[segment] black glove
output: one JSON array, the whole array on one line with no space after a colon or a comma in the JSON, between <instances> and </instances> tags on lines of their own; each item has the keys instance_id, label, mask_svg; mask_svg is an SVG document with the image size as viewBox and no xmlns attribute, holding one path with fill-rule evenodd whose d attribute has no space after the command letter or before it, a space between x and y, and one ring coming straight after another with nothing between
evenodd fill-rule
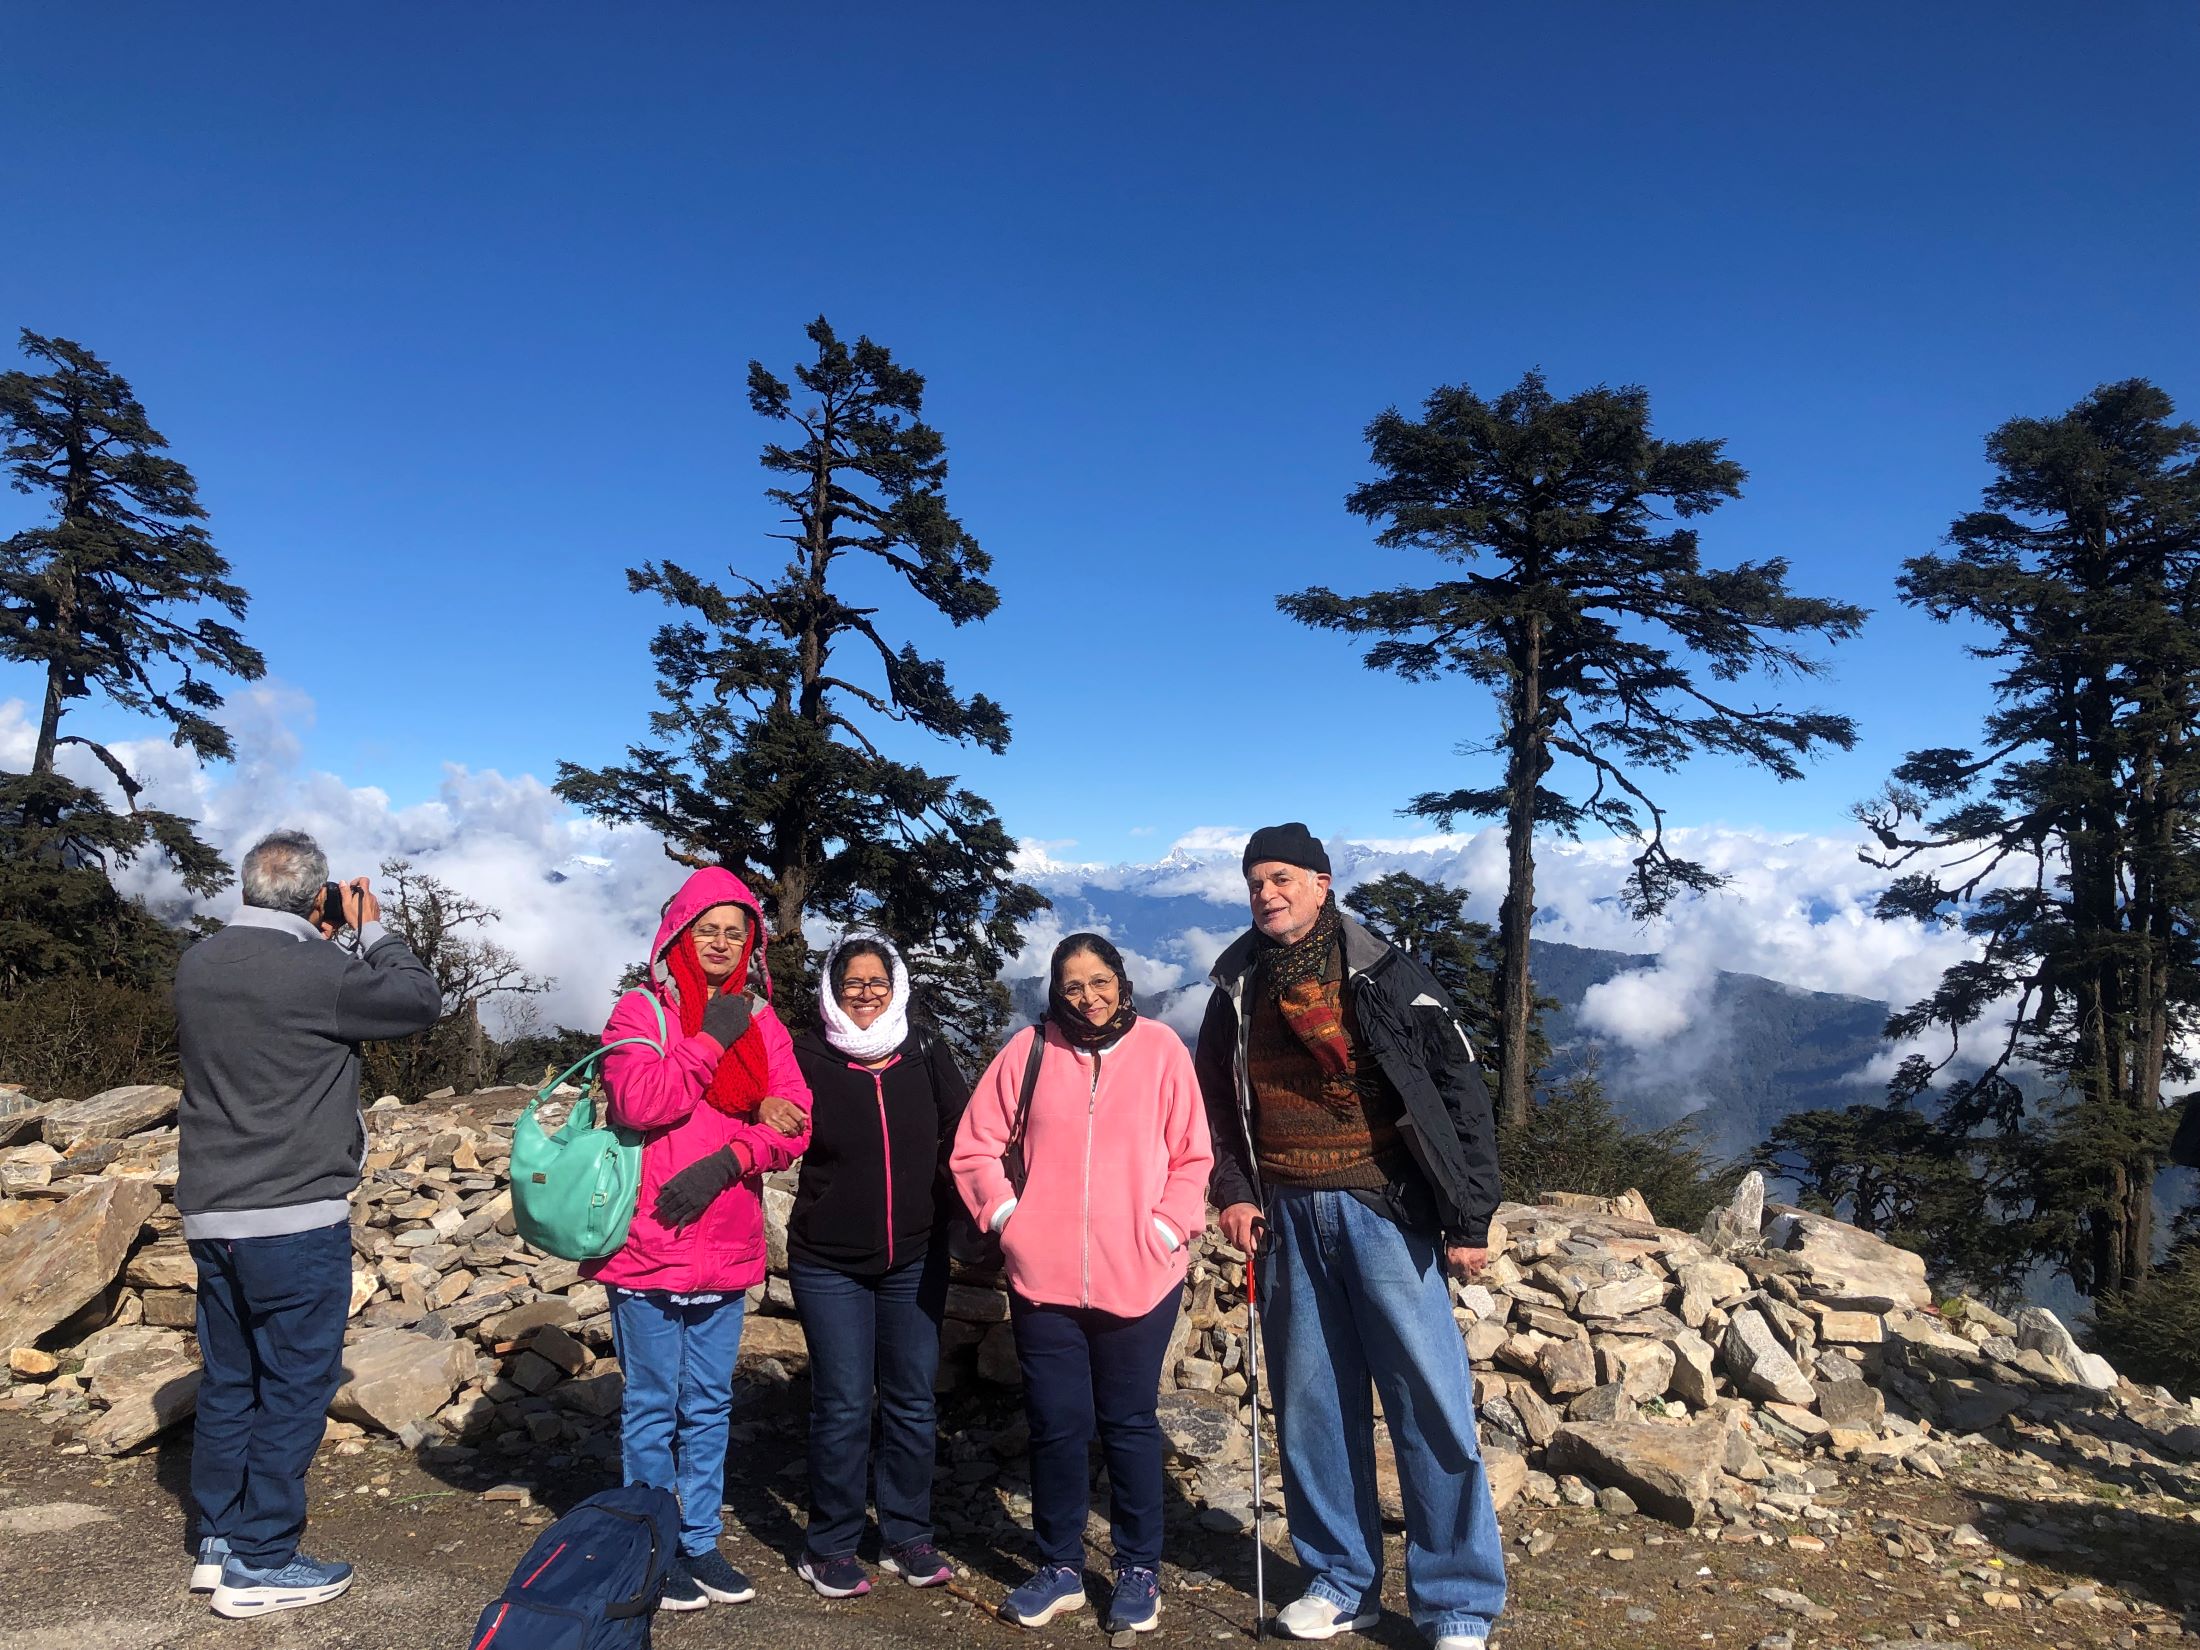
<instances>
[{"instance_id":1,"label":"black glove","mask_svg":"<svg viewBox=\"0 0 2200 1650\"><path fill-rule=\"evenodd\" d=\"M702 1032L718 1041L723 1048L729 1049L746 1033L751 1021L751 1006L745 992L713 997L703 1010Z\"/></svg>"},{"instance_id":2,"label":"black glove","mask_svg":"<svg viewBox=\"0 0 2200 1650\"><path fill-rule=\"evenodd\" d=\"M731 1145L714 1151L671 1177L660 1189L654 1207L654 1217L660 1224L673 1228L683 1228L698 1219L712 1201L742 1177L741 1162Z\"/></svg>"}]
</instances>

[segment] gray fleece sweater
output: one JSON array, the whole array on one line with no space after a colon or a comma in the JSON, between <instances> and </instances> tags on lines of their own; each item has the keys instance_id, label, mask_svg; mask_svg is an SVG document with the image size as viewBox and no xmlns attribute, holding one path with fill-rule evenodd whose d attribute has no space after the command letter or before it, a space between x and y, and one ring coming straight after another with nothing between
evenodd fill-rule
<instances>
[{"instance_id":1,"label":"gray fleece sweater","mask_svg":"<svg viewBox=\"0 0 2200 1650\"><path fill-rule=\"evenodd\" d=\"M192 946L179 962L173 995L183 1073L176 1200L189 1239L232 1239L304 1232L345 1220L363 1159L358 1042L411 1035L430 1027L441 1014L441 995L432 976L402 939L373 922L360 934L357 950L325 940L303 917L244 906L220 932Z\"/></svg>"}]
</instances>

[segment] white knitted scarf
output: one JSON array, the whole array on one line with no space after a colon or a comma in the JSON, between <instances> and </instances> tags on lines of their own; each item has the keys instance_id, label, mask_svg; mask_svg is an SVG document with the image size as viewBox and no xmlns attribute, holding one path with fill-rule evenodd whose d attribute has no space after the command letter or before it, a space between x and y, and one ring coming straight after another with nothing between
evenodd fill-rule
<instances>
[{"instance_id":1,"label":"white knitted scarf","mask_svg":"<svg viewBox=\"0 0 2200 1650\"><path fill-rule=\"evenodd\" d=\"M898 949L882 935L867 931L849 931L838 940L827 955L818 986L819 1020L829 1044L849 1059L867 1064L881 1060L902 1046L908 1035L909 987L906 969ZM833 965L843 950L857 940L873 942L885 950L891 961L891 994L887 1009L867 1028L858 1028L838 1003L833 986Z\"/></svg>"}]
</instances>

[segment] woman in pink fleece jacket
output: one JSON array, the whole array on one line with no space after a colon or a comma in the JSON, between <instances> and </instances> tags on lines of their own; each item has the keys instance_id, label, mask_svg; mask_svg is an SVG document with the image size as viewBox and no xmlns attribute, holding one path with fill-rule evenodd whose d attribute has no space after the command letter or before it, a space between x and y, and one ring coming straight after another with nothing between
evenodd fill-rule
<instances>
[{"instance_id":1,"label":"woman in pink fleece jacket","mask_svg":"<svg viewBox=\"0 0 2200 1650\"><path fill-rule=\"evenodd\" d=\"M623 1247L584 1270L611 1290L616 1347L623 1373L622 1450L624 1482L671 1489L682 1504L681 1554L665 1584L662 1607L675 1610L746 1601L754 1587L719 1551L728 1426L746 1291L766 1276L766 1245L759 1177L792 1164L808 1144L810 1096L786 1031L770 1005L764 926L755 897L733 872L713 866L694 872L667 905L653 945L648 986L663 1011L663 1049L630 1044L603 1061L611 1121L643 1133L639 1202ZM602 1036L659 1041L659 1015L631 991L621 998Z\"/></svg>"},{"instance_id":2,"label":"woman in pink fleece jacket","mask_svg":"<svg viewBox=\"0 0 2200 1650\"><path fill-rule=\"evenodd\" d=\"M1119 951L1099 934L1073 934L1053 952L1048 1017L1012 1040L980 1078L957 1133L951 1166L960 1194L982 1229L999 1233L1030 1425L1033 1520L1041 1566L1003 1605L1007 1619L1035 1628L1084 1603L1083 1555L1089 1504L1087 1450L1097 1425L1108 1465L1116 1577L1107 1630L1148 1630L1156 1624L1162 1523L1162 1441L1156 1415L1161 1363L1178 1315L1191 1237L1204 1227L1212 1152L1206 1116L1189 1055L1174 1031L1137 1015ZM1039 1066L1021 1141L1026 1173L1020 1194L1010 1183L1001 1157L1018 1133L1019 1100L1037 1039Z\"/></svg>"}]
</instances>

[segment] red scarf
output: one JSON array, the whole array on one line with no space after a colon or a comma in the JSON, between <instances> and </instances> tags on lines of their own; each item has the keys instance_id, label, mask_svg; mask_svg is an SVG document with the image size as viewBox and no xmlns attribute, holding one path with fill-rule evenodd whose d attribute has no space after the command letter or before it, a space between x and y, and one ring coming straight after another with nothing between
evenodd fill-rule
<instances>
[{"instance_id":1,"label":"red scarf","mask_svg":"<svg viewBox=\"0 0 2200 1650\"><path fill-rule=\"evenodd\" d=\"M750 1116L767 1092L768 1062L760 1027L752 1015L749 1027L720 1060L704 1096L715 1109L732 1116ZM666 950L665 959L677 989L677 1003L683 1033L691 1037L701 1033L704 1009L711 992L692 933L683 931ZM733 972L717 990L729 995L742 991L754 942L752 936Z\"/></svg>"}]
</instances>

